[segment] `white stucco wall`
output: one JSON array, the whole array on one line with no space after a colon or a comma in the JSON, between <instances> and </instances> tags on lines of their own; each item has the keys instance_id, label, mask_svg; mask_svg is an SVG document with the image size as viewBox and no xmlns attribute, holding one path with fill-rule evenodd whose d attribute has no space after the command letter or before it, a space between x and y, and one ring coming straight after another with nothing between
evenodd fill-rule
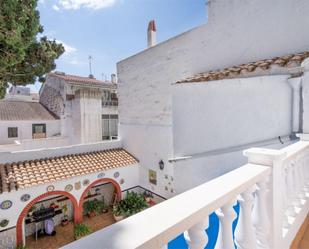
<instances>
[{"instance_id":1,"label":"white stucco wall","mask_svg":"<svg viewBox=\"0 0 309 249\"><path fill-rule=\"evenodd\" d=\"M173 173L173 166L167 161L172 155L172 140L170 138L172 131L170 126L158 125L156 126L120 124L119 129L121 136L125 138L123 141L123 148L127 149L127 150L139 160L140 170L140 186L150 190L166 198L173 196L175 194L170 190L174 189L174 184L172 180L174 178ZM157 186L149 182L149 171L150 169L155 171L157 175ZM164 165L164 170L159 170L159 161L163 159Z\"/></svg>"},{"instance_id":2,"label":"white stucco wall","mask_svg":"<svg viewBox=\"0 0 309 249\"><path fill-rule=\"evenodd\" d=\"M246 0L242 1L234 0L227 1L219 0L211 0L210 5L208 23L159 44L133 56L121 61L117 64L119 107L120 135L124 141L124 145L129 151L133 150L134 155L141 160L141 180L145 177L142 172L146 172L149 167L153 167L156 157L168 158L173 152L172 117L172 83L183 78L199 73L269 58L309 50L309 34L306 30L309 25L309 2L302 0ZM280 133L288 133L290 122L284 124L275 123L273 127L266 127L271 130L247 136L242 136L242 142L258 140ZM277 96L289 98L287 86L277 83L275 84L286 89L279 92ZM279 123L287 120L289 113L281 115ZM261 84L261 91L267 90L267 86L259 82L256 87ZM210 141L206 148L218 146ZM258 119L252 113L250 123ZM232 135L235 142L236 135L243 134L239 131ZM262 124L261 129L274 123L270 122L266 124ZM277 100L289 108L286 101ZM270 105L270 98L265 98ZM224 129L224 121L220 126ZM253 85L250 91L255 91ZM281 131L275 132L275 127ZM172 167L168 171L173 172ZM193 146L194 151L198 148ZM275 109L270 112L275 113ZM211 130L205 134L210 134Z\"/></svg>"},{"instance_id":3,"label":"white stucco wall","mask_svg":"<svg viewBox=\"0 0 309 249\"><path fill-rule=\"evenodd\" d=\"M60 134L61 130L60 125L60 120L56 119L58 120L41 120L19 121L1 121L0 124L0 144L13 144L15 140L30 139L32 139L32 124L46 124L46 137L52 137ZM18 137L16 138L8 138L8 127L18 127Z\"/></svg>"},{"instance_id":4,"label":"white stucco wall","mask_svg":"<svg viewBox=\"0 0 309 249\"><path fill-rule=\"evenodd\" d=\"M271 139L281 136L291 135L292 131L292 90L287 81L288 76L271 76L237 79L232 79L208 82L181 84L176 84L173 88L173 119L174 157L183 156L211 151L219 149L223 149Z\"/></svg>"}]
</instances>

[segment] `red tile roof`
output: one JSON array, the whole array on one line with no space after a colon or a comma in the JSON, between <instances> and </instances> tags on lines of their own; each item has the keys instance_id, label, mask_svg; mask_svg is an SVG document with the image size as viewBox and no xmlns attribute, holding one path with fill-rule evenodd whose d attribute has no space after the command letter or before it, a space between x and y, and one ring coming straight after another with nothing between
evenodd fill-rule
<instances>
[{"instance_id":1,"label":"red tile roof","mask_svg":"<svg viewBox=\"0 0 309 249\"><path fill-rule=\"evenodd\" d=\"M65 81L73 84L75 83L80 84L84 84L98 86L113 88L116 88L116 84L114 84L108 81L103 81L95 79L97 78L84 77L80 76L72 75L62 73L54 72L50 72L52 73L48 73L48 76L58 77L59 78L65 80Z\"/></svg>"},{"instance_id":2,"label":"red tile roof","mask_svg":"<svg viewBox=\"0 0 309 249\"><path fill-rule=\"evenodd\" d=\"M49 111L41 104L37 102L15 101L7 100L4 100L0 101L0 120L3 121L9 121L32 120L52 120L59 119L58 117Z\"/></svg>"},{"instance_id":3,"label":"red tile roof","mask_svg":"<svg viewBox=\"0 0 309 249\"><path fill-rule=\"evenodd\" d=\"M33 186L62 180L81 175L85 175L97 172L105 171L111 169L137 164L138 160L136 159L125 150L121 148L112 149L93 152L69 155L64 156L27 161L5 164L0 164L0 194L4 192L8 192Z\"/></svg>"},{"instance_id":4,"label":"red tile roof","mask_svg":"<svg viewBox=\"0 0 309 249\"><path fill-rule=\"evenodd\" d=\"M309 52L302 52L302 53L286 55L285 56L277 57L271 59L267 59L254 62L231 67L219 70L216 70L198 74L188 78L180 80L175 83L182 83L203 82L226 79L238 78L241 76L250 76L251 73L254 77L257 75L252 74L255 70L259 69L265 72L270 69L270 67L275 65L279 67L284 68L294 67L295 65L299 66L305 59L309 57Z\"/></svg>"}]
</instances>

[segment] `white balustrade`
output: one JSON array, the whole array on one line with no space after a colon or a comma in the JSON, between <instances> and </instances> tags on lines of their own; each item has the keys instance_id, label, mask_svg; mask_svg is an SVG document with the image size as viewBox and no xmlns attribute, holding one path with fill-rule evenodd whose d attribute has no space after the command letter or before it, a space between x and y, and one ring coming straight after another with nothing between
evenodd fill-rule
<instances>
[{"instance_id":1,"label":"white balustrade","mask_svg":"<svg viewBox=\"0 0 309 249\"><path fill-rule=\"evenodd\" d=\"M255 227L255 230L258 248L268 249L272 248L269 242L269 238L271 229L270 218L268 212L267 202L268 196L268 179L265 179L257 183L256 197L252 213L253 226Z\"/></svg>"},{"instance_id":2,"label":"white balustrade","mask_svg":"<svg viewBox=\"0 0 309 249\"><path fill-rule=\"evenodd\" d=\"M288 249L309 212L309 141L300 141L280 150L262 149L255 148L247 150L243 153L248 157L248 164L192 189L187 191L104 229L63 247L63 249L92 248L99 248L103 244L110 249L136 248L147 249L167 248L167 243L183 233L189 249L202 249L206 247L209 239L205 231L209 224L209 215L215 211L219 219L219 230L215 249L235 249L235 245L240 249ZM234 238L232 227L237 215L233 207L237 197L238 199L240 210Z\"/></svg>"},{"instance_id":3,"label":"white balustrade","mask_svg":"<svg viewBox=\"0 0 309 249\"><path fill-rule=\"evenodd\" d=\"M235 211L233 207L236 203L235 201L231 201L226 204L218 210L217 209L216 213L219 219L220 223L217 241L215 249L235 249L233 237L232 224L235 219L237 216Z\"/></svg>"},{"instance_id":4,"label":"white balustrade","mask_svg":"<svg viewBox=\"0 0 309 249\"><path fill-rule=\"evenodd\" d=\"M240 195L239 199L238 199L240 206L240 212L238 220L238 224L236 228L235 235L236 242L237 248L242 249L249 248L256 249L257 247L257 243L255 231L253 226L252 215L252 210L254 202L254 198L253 193L255 190L255 186L250 188Z\"/></svg>"},{"instance_id":5,"label":"white balustrade","mask_svg":"<svg viewBox=\"0 0 309 249\"><path fill-rule=\"evenodd\" d=\"M196 224L192 227L186 231L184 233L184 237L190 249L198 249L203 248L207 245L208 241L208 237L205 231L205 229L207 229L209 224L209 220L208 216L205 220Z\"/></svg>"}]
</instances>

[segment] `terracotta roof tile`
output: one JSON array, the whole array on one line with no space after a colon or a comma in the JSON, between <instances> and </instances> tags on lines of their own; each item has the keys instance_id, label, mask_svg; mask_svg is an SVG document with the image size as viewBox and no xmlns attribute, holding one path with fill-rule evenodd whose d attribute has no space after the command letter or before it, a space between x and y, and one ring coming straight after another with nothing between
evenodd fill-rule
<instances>
[{"instance_id":1,"label":"terracotta roof tile","mask_svg":"<svg viewBox=\"0 0 309 249\"><path fill-rule=\"evenodd\" d=\"M37 102L12 101L8 100L3 100L1 101L0 102L0 120L4 121L31 120L54 120L59 118L52 113L47 110L44 106Z\"/></svg>"},{"instance_id":2,"label":"terracotta roof tile","mask_svg":"<svg viewBox=\"0 0 309 249\"><path fill-rule=\"evenodd\" d=\"M309 51L300 53L282 56L271 59L262 60L254 62L231 67L220 70L211 71L203 73L198 74L176 82L177 83L182 83L201 82L217 80L226 79L236 78L242 75L250 74L251 73L258 69L266 71L270 69L274 65L281 67L288 67L294 64L300 65L305 59L309 57Z\"/></svg>"},{"instance_id":3,"label":"terracotta roof tile","mask_svg":"<svg viewBox=\"0 0 309 249\"><path fill-rule=\"evenodd\" d=\"M66 74L62 73L52 72L47 74L49 75L48 76L58 77L58 78L62 79L71 84L81 84L98 86L102 87L115 88L116 90L117 85L109 81L104 81L98 80L95 78L85 77L73 75Z\"/></svg>"},{"instance_id":4,"label":"terracotta roof tile","mask_svg":"<svg viewBox=\"0 0 309 249\"><path fill-rule=\"evenodd\" d=\"M79 154L69 155L59 157L42 159L33 161L15 162L7 164L0 164L0 194L4 192L8 192L28 187L51 182L76 176L89 174L95 172L126 166L138 163L137 159L136 159L126 151L120 148L114 149Z\"/></svg>"}]
</instances>

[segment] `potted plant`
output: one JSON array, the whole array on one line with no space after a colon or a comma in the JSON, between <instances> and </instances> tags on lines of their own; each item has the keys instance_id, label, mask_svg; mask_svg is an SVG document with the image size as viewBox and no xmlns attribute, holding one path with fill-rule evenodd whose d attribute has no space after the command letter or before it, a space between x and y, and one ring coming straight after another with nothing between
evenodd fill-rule
<instances>
[{"instance_id":1,"label":"potted plant","mask_svg":"<svg viewBox=\"0 0 309 249\"><path fill-rule=\"evenodd\" d=\"M29 209L28 216L32 216L34 211L37 209L35 208L37 207L33 206Z\"/></svg>"},{"instance_id":2,"label":"potted plant","mask_svg":"<svg viewBox=\"0 0 309 249\"><path fill-rule=\"evenodd\" d=\"M108 211L104 201L100 201L95 198L95 199L87 201L83 204L83 207L86 214L90 217L92 217L96 215L101 214L104 210Z\"/></svg>"},{"instance_id":3,"label":"potted plant","mask_svg":"<svg viewBox=\"0 0 309 249\"><path fill-rule=\"evenodd\" d=\"M65 204L62 206L62 210L64 215L62 218L61 222L62 226L64 226L68 225L69 221L69 216L68 218L67 211L68 209L67 204Z\"/></svg>"},{"instance_id":4,"label":"potted plant","mask_svg":"<svg viewBox=\"0 0 309 249\"><path fill-rule=\"evenodd\" d=\"M74 226L74 236L75 240L76 240L91 233L91 229L85 224L83 223L79 223Z\"/></svg>"},{"instance_id":5,"label":"potted plant","mask_svg":"<svg viewBox=\"0 0 309 249\"><path fill-rule=\"evenodd\" d=\"M83 203L83 208L85 212L88 216L89 217L94 217L96 214L96 209L94 200L90 200Z\"/></svg>"},{"instance_id":6,"label":"potted plant","mask_svg":"<svg viewBox=\"0 0 309 249\"><path fill-rule=\"evenodd\" d=\"M147 208L148 206L147 202L142 194L138 194L134 192L130 192L128 191L125 198L117 203L117 204L113 206L113 214L116 221L118 221L126 217L130 216L143 210Z\"/></svg>"},{"instance_id":7,"label":"potted plant","mask_svg":"<svg viewBox=\"0 0 309 249\"><path fill-rule=\"evenodd\" d=\"M50 208L54 208L55 209L59 208L59 205L58 205L54 202L50 204Z\"/></svg>"},{"instance_id":8,"label":"potted plant","mask_svg":"<svg viewBox=\"0 0 309 249\"><path fill-rule=\"evenodd\" d=\"M147 191L143 191L145 192L143 194L145 199L147 203L150 202L152 197L153 197L151 192Z\"/></svg>"},{"instance_id":9,"label":"potted plant","mask_svg":"<svg viewBox=\"0 0 309 249\"><path fill-rule=\"evenodd\" d=\"M119 221L125 218L125 216L123 210L122 210L120 205L118 204L117 204L113 206L113 208L112 212L115 220L118 221Z\"/></svg>"}]
</instances>

